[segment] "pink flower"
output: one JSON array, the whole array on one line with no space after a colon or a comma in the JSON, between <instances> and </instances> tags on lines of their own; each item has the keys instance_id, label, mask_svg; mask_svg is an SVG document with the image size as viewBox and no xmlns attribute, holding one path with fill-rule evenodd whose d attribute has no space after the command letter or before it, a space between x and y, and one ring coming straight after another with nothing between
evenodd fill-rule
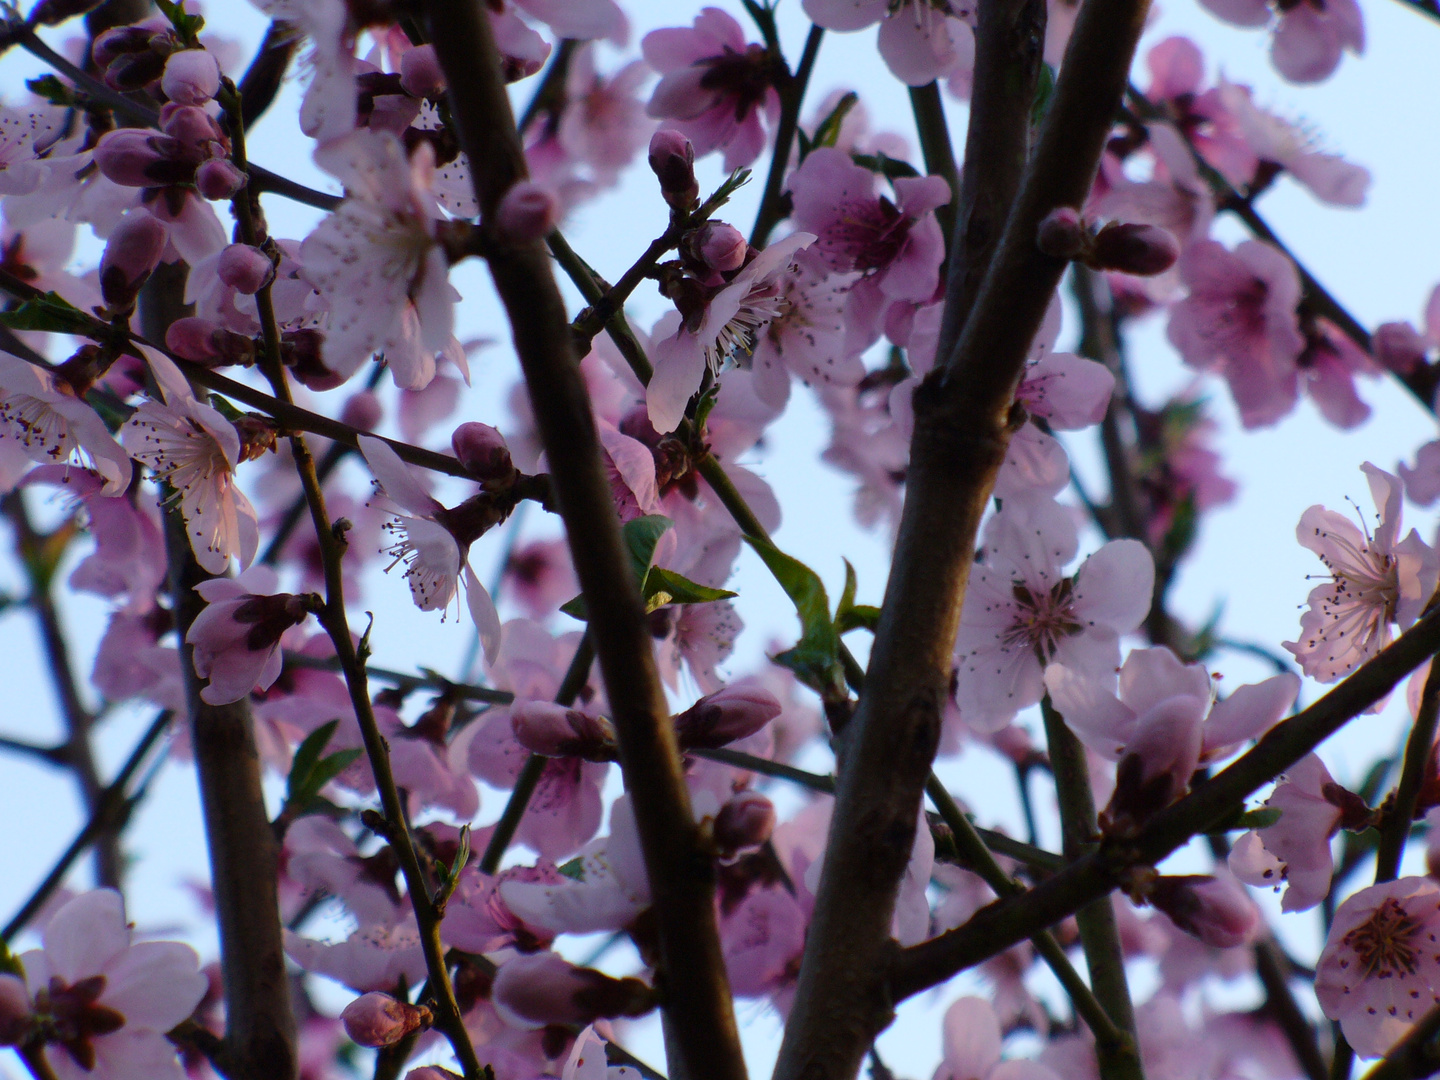
<instances>
[{"instance_id":1,"label":"pink flower","mask_svg":"<svg viewBox=\"0 0 1440 1080\"><path fill-rule=\"evenodd\" d=\"M533 18L548 25L557 37L581 41L608 39L612 44L623 47L628 37L628 22L621 8L612 0L514 0L515 4Z\"/></svg>"},{"instance_id":2,"label":"pink flower","mask_svg":"<svg viewBox=\"0 0 1440 1080\"><path fill-rule=\"evenodd\" d=\"M877 22L881 23L878 39L879 52L896 78L910 86L922 86L947 73L958 61L957 42L970 38L969 26L961 24L973 21L973 13L964 5L941 0L804 0L803 10L818 25L834 31L859 31Z\"/></svg>"},{"instance_id":3,"label":"pink flower","mask_svg":"<svg viewBox=\"0 0 1440 1080\"><path fill-rule=\"evenodd\" d=\"M356 115L358 63L354 55L356 33L343 0L250 0L254 5L272 18L282 20L296 27L311 40L312 46L303 63L312 75L300 108L300 124L304 133L322 144L348 135L356 126Z\"/></svg>"},{"instance_id":4,"label":"pink flower","mask_svg":"<svg viewBox=\"0 0 1440 1080\"><path fill-rule=\"evenodd\" d=\"M389 132L363 129L317 149L316 164L345 183L348 198L307 237L299 251L305 274L328 306L329 318L322 354L327 366L348 379L375 352L384 352L398 386L421 389L435 376L435 354L447 346L452 336L455 294L449 284L447 258L434 238L439 212L433 195L434 157L425 142L409 160L402 142Z\"/></svg>"},{"instance_id":5,"label":"pink flower","mask_svg":"<svg viewBox=\"0 0 1440 1080\"><path fill-rule=\"evenodd\" d=\"M1278 72L1289 81L1302 84L1323 81L1335 71L1346 49L1358 55L1364 51L1365 39L1361 12L1355 0L1302 0L1294 4L1278 3L1271 46L1271 60ZM1221 20L1243 27L1264 27L1272 22L1272 6L1265 0L1202 0L1202 4Z\"/></svg>"},{"instance_id":6,"label":"pink flower","mask_svg":"<svg viewBox=\"0 0 1440 1080\"><path fill-rule=\"evenodd\" d=\"M39 156L51 149L65 130L64 109L44 107L37 112L9 107L0 107L0 195L27 195L42 187L52 170Z\"/></svg>"},{"instance_id":7,"label":"pink flower","mask_svg":"<svg viewBox=\"0 0 1440 1080\"><path fill-rule=\"evenodd\" d=\"M399 918L399 897L395 887L394 864L385 858L367 859L349 836L333 821L321 815L305 815L294 821L286 832L283 857L286 874L307 901L336 897L360 925L394 924Z\"/></svg>"},{"instance_id":8,"label":"pink flower","mask_svg":"<svg viewBox=\"0 0 1440 1080\"><path fill-rule=\"evenodd\" d=\"M1173 306L1167 335L1191 368L1216 371L1227 379L1245 428L1272 425L1294 408L1298 392L1297 360L1306 342L1297 327L1296 308L1301 297L1299 278L1292 262L1276 249L1258 241L1243 241L1232 253L1217 242L1207 240L1190 245L1179 261L1180 274L1190 292L1186 299Z\"/></svg>"},{"instance_id":9,"label":"pink flower","mask_svg":"<svg viewBox=\"0 0 1440 1080\"><path fill-rule=\"evenodd\" d=\"M646 109L650 116L668 121L692 141L697 157L723 148L726 172L751 164L766 146L766 134L760 119L763 110L773 124L778 121L779 97L773 85L774 63L763 45L745 42L744 31L735 19L719 8L705 7L690 28L667 28L650 32L640 43L644 60L662 76Z\"/></svg>"},{"instance_id":10,"label":"pink flower","mask_svg":"<svg viewBox=\"0 0 1440 1080\"><path fill-rule=\"evenodd\" d=\"M593 1026L587 1026L577 1037L561 1073L561 1080L640 1080L640 1072L631 1066L608 1066L604 1041L597 1035Z\"/></svg>"},{"instance_id":11,"label":"pink flower","mask_svg":"<svg viewBox=\"0 0 1440 1080\"><path fill-rule=\"evenodd\" d=\"M1360 890L1339 906L1317 966L1315 993L1326 1016L1340 1023L1343 1034L1361 1058L1381 1056L1409 1031L1415 1020L1440 1003L1440 957L1435 948L1435 939L1440 930L1440 884L1423 877L1408 877Z\"/></svg>"},{"instance_id":12,"label":"pink flower","mask_svg":"<svg viewBox=\"0 0 1440 1080\"><path fill-rule=\"evenodd\" d=\"M567 95L565 108L559 119L557 135L560 145L570 156L603 173L613 174L627 166L647 143L654 125L646 116L644 107L636 95L648 74L643 63L635 61L606 76L600 75L595 68L594 46L578 46L572 55L566 83Z\"/></svg>"},{"instance_id":13,"label":"pink flower","mask_svg":"<svg viewBox=\"0 0 1440 1080\"><path fill-rule=\"evenodd\" d=\"M690 397L699 389L705 373L718 374L723 364L737 353L748 355L754 349L758 336L772 320L784 314L782 279L789 271L797 251L810 245L815 235L798 231L760 252L709 300L693 331L683 323L673 335L656 342L653 351L655 371L646 393L650 421L657 433L669 433L679 425Z\"/></svg>"},{"instance_id":14,"label":"pink flower","mask_svg":"<svg viewBox=\"0 0 1440 1080\"><path fill-rule=\"evenodd\" d=\"M504 569L504 590L510 602L519 605L530 619L543 620L580 592L570 559L568 546L563 539L551 540L536 540L519 547L511 553Z\"/></svg>"},{"instance_id":15,"label":"pink flower","mask_svg":"<svg viewBox=\"0 0 1440 1080\"><path fill-rule=\"evenodd\" d=\"M189 946L175 942L133 943L121 896L106 888L79 895L60 908L45 925L43 949L26 952L20 957L36 1014L54 1024L58 1044L45 1047L44 1056L60 1080L116 1080L141 1076L165 1080L182 1080L185 1074L165 1033L190 1016L207 991L207 980L199 972L199 958Z\"/></svg>"},{"instance_id":16,"label":"pink flower","mask_svg":"<svg viewBox=\"0 0 1440 1080\"><path fill-rule=\"evenodd\" d=\"M949 1006L942 1022L943 1057L933 1076L933 1080L1015 1080L1059 1080L1050 1068L1037 1062L1020 1060L1002 1063L1002 1033L999 1019L990 1003L979 997L961 997Z\"/></svg>"},{"instance_id":17,"label":"pink flower","mask_svg":"<svg viewBox=\"0 0 1440 1080\"><path fill-rule=\"evenodd\" d=\"M282 664L280 649L282 634L307 619L311 607L307 598L268 591L276 587L276 575L267 566L248 569L240 579L215 578L194 586L207 604L191 625L185 641L194 647L193 660L197 676L209 680L200 697L210 704L224 704L245 698L254 690L267 690L280 675Z\"/></svg>"},{"instance_id":18,"label":"pink flower","mask_svg":"<svg viewBox=\"0 0 1440 1080\"><path fill-rule=\"evenodd\" d=\"M831 274L823 262L808 252L797 256L793 271L780 279L782 310L758 336L751 361L755 394L763 403L777 409L783 408L789 396L791 376L817 391L827 388L852 388L865 377L864 363L855 351L845 348L845 308L852 275Z\"/></svg>"},{"instance_id":19,"label":"pink flower","mask_svg":"<svg viewBox=\"0 0 1440 1080\"><path fill-rule=\"evenodd\" d=\"M212 575L226 573L232 556L239 556L242 568L250 564L258 546L258 521L255 509L235 484L235 471L240 459L239 438L233 425L213 408L196 400L183 374L165 355L141 346L165 401L144 401L122 428L122 440L133 457L148 466L179 494L179 503L196 561Z\"/></svg>"},{"instance_id":20,"label":"pink flower","mask_svg":"<svg viewBox=\"0 0 1440 1080\"><path fill-rule=\"evenodd\" d=\"M643 981L633 978L616 979L588 967L577 967L553 952L543 951L514 957L501 966L492 987L491 1000L500 1016L516 1028L533 1030L552 1024L587 1024L602 1018L643 1015L654 1007L654 993Z\"/></svg>"},{"instance_id":21,"label":"pink flower","mask_svg":"<svg viewBox=\"0 0 1440 1080\"><path fill-rule=\"evenodd\" d=\"M741 997L770 997L778 992L793 992L803 948L807 917L796 898L783 887L753 888L734 909L722 912L720 927L721 943L732 992Z\"/></svg>"},{"instance_id":22,"label":"pink flower","mask_svg":"<svg viewBox=\"0 0 1440 1080\"><path fill-rule=\"evenodd\" d=\"M1132 540L1111 541L1084 562L1073 578L1064 577L1063 567L1074 558L1079 541L1069 513L1047 498L1010 499L986 525L984 536L985 561L972 570L955 647L959 670L956 700L966 723L991 731L1001 729L1019 710L1038 703L1044 691L1043 666L1050 661L1082 672L1098 681L1111 679L1119 661L1119 636L1137 627L1150 607L1154 565L1144 545Z\"/></svg>"},{"instance_id":23,"label":"pink flower","mask_svg":"<svg viewBox=\"0 0 1440 1080\"><path fill-rule=\"evenodd\" d=\"M1395 477L1367 463L1363 467L1379 512L1374 534L1365 533L1345 516L1316 505L1305 511L1297 528L1297 540L1320 557L1331 580L1315 587L1308 596L1309 608L1301 619L1300 640L1284 643L1306 674L1323 682L1335 682L1390 643L1392 622L1407 628L1418 616L1435 588L1440 559L1413 529L1403 540L1397 540L1401 526L1401 482Z\"/></svg>"},{"instance_id":24,"label":"pink flower","mask_svg":"<svg viewBox=\"0 0 1440 1080\"><path fill-rule=\"evenodd\" d=\"M493 602L468 562L469 539L463 545L448 523L452 514L424 490L392 448L383 440L369 436L359 437L361 452L384 493L396 506L396 520L388 527L397 540L388 553L406 566L405 574L415 603L422 610L446 609L455 595L463 566L467 605L488 659L495 655L500 643L500 621Z\"/></svg>"},{"instance_id":25,"label":"pink flower","mask_svg":"<svg viewBox=\"0 0 1440 1080\"><path fill-rule=\"evenodd\" d=\"M381 924L358 929L342 942L329 943L302 937L289 930L285 931L285 950L290 959L306 971L327 976L361 993L373 991L393 991L403 975L410 986L416 986L425 978L426 966L413 916L393 925Z\"/></svg>"},{"instance_id":26,"label":"pink flower","mask_svg":"<svg viewBox=\"0 0 1440 1080\"><path fill-rule=\"evenodd\" d=\"M1215 949L1229 949L1252 944L1261 932L1263 921L1258 907L1245 889L1231 876L1162 876L1154 882L1149 897L1151 904L1166 914L1180 929Z\"/></svg>"},{"instance_id":27,"label":"pink flower","mask_svg":"<svg viewBox=\"0 0 1440 1080\"><path fill-rule=\"evenodd\" d=\"M171 54L166 61L160 88L170 100L182 105L202 106L216 95L220 87L220 69L213 55L203 49L187 49Z\"/></svg>"},{"instance_id":28,"label":"pink flower","mask_svg":"<svg viewBox=\"0 0 1440 1080\"><path fill-rule=\"evenodd\" d=\"M0 444L11 444L19 448L28 459L45 464L68 464L74 460L85 462L104 480L104 495L113 496L123 493L130 483L129 456L111 436L97 414L49 371L0 351Z\"/></svg>"},{"instance_id":29,"label":"pink flower","mask_svg":"<svg viewBox=\"0 0 1440 1080\"><path fill-rule=\"evenodd\" d=\"M1245 834L1236 843L1229 857L1229 868L1241 880L1254 887L1286 888L1281 911L1303 911L1318 905L1330 891L1333 867L1330 839L1343 823L1363 827L1364 803L1334 782L1320 758L1311 753L1286 772L1264 806L1281 811L1282 817L1271 826Z\"/></svg>"}]
</instances>

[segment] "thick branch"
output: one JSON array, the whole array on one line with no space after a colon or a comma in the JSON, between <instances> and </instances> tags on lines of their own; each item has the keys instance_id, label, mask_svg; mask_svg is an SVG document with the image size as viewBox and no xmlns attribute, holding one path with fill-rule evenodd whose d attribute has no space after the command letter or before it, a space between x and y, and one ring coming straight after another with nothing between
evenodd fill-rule
<instances>
[{"instance_id":1,"label":"thick branch","mask_svg":"<svg viewBox=\"0 0 1440 1080\"><path fill-rule=\"evenodd\" d=\"M692 815L668 707L660 686L647 619L623 544L601 458L595 421L575 357L564 306L542 244L512 245L497 238L488 264L509 318L565 523L618 736L622 771L632 799L656 913L662 986L680 1074L692 1080L743 1080L745 1073L718 934L713 899L714 869ZM489 18L478 0L431 0L425 6L440 64L449 77L451 110L472 169L483 220L491 221L502 194L526 173L524 159L503 83Z\"/></svg>"}]
</instances>

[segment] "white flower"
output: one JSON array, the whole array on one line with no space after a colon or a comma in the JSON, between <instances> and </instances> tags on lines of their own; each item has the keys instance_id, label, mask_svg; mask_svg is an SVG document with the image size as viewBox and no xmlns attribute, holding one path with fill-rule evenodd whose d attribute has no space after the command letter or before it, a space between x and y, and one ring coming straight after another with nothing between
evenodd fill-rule
<instances>
[{"instance_id":1,"label":"white flower","mask_svg":"<svg viewBox=\"0 0 1440 1080\"><path fill-rule=\"evenodd\" d=\"M120 495L128 486L131 475L129 457L110 435L100 418L82 401L60 390L52 374L11 355L0 351L0 444L12 443L29 459L44 464L68 464L77 459L88 463L104 481L103 493L108 496Z\"/></svg>"},{"instance_id":2,"label":"white flower","mask_svg":"<svg viewBox=\"0 0 1440 1080\"><path fill-rule=\"evenodd\" d=\"M49 149L59 137L65 125L65 110L47 107L38 112L0 106L0 195L27 195L39 189L49 176L50 166L37 158L38 154Z\"/></svg>"},{"instance_id":3,"label":"white flower","mask_svg":"<svg viewBox=\"0 0 1440 1080\"><path fill-rule=\"evenodd\" d=\"M330 318L321 355L329 368L348 378L375 352L384 352L398 386L412 390L423 389L435 376L435 355L449 344L453 335L455 293L448 283L448 262L434 235L439 212L433 195L434 155L424 142L408 161L403 143L390 132L362 129L320 147L315 154L317 165L344 182L348 198L305 239L299 252L305 275L327 304Z\"/></svg>"},{"instance_id":4,"label":"white flower","mask_svg":"<svg viewBox=\"0 0 1440 1080\"><path fill-rule=\"evenodd\" d=\"M232 555L239 557L243 569L253 560L259 541L257 513L235 483L235 470L240 458L239 438L233 426L217 410L196 400L180 370L163 354L141 347L165 399L164 403L149 401L142 404L122 428L122 439L131 456L146 465L176 492L195 559L207 572L218 575L228 571Z\"/></svg>"}]
</instances>

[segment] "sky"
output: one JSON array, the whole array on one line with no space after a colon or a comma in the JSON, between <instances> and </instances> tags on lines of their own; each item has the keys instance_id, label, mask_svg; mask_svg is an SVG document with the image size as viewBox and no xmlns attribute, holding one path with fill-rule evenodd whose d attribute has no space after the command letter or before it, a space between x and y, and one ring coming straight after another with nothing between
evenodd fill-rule
<instances>
[{"instance_id":1,"label":"sky","mask_svg":"<svg viewBox=\"0 0 1440 1080\"><path fill-rule=\"evenodd\" d=\"M1140 51L1176 32L1192 37L1205 53L1208 74L1252 85L1258 103L1305 124L1319 144L1371 169L1374 179L1367 205L1355 211L1324 207L1286 178L1262 198L1259 209L1299 258L1367 327L1396 318L1415 321L1440 275L1440 216L1432 211L1440 142L1430 80L1440 27L1399 0L1360 0L1368 36L1364 57L1347 56L1334 78L1314 88L1285 85L1268 65L1266 33L1224 26L1190 0L1169 0L1156 10ZM1369 493L1358 467L1368 460L1388 471L1437 434L1434 418L1393 381L1366 381L1359 392L1375 411L1368 422L1346 433L1326 425L1308 403L1270 430L1242 432L1222 383L1202 382L1220 422L1224 471L1240 484L1236 502L1210 515L1173 592L1172 610L1195 626L1219 609L1225 635L1274 647L1294 637L1315 561L1294 542L1295 523L1316 502L1341 510L1351 498L1370 516ZM771 482L786 517L775 542L816 569L836 595L847 557L858 571L861 602L880 602L889 536L860 529L851 516L852 481L817 461L829 437L828 421L806 392L796 388L789 411L744 462ZM145 931L186 936L208 957L215 951L189 884L205 877L205 858L193 772L182 764L163 766L126 837L135 861L129 892L131 916ZM16 909L81 823L73 785L66 774L0 752L0 916ZM438 446L460 418L506 426L516 364L483 268L471 261L452 276L461 295L459 336L495 339L471 361L475 378L459 415L430 434ZM666 224L644 164L565 225L568 240L612 281ZM455 671L469 647L469 627L414 610L402 581L373 572L366 580L367 602L378 616L373 640L378 661L401 670L419 664ZM915 138L906 93L878 60L872 31L826 35L812 81L811 102L838 88L859 90L874 127ZM0 679L9 707L0 712L0 733L41 740L59 735L56 702L45 677L32 619L16 606L0 612ZM798 628L790 605L754 556L746 552L731 586L748 629L728 669L740 674L760 663L771 643L792 641ZM880 1043L881 1054L900 1076L924 1078L939 1058L939 1012L962 990L960 984L910 1004ZM309 147L294 128L299 88L293 79L251 137L253 160L313 187L338 190L309 160ZM971 751L941 769L942 776L989 825L1021 826L1013 785L985 751ZM1165 340L1163 318L1136 325L1127 341L1138 395L1154 405L1193 381ZM1361 718L1327 745L1323 754L1338 779L1353 779L1373 757L1396 746L1405 711L1394 703L1380 716ZM601 50L600 67L608 70L633 57L642 34L693 13L689 5L631 0L631 47ZM88 671L108 610L96 598L74 597L63 608L80 670ZM210 30L241 43L237 56L249 57L266 20L247 4L231 0L208 11ZM148 710L125 708L106 720L97 735L100 758L112 772L149 719ZM778 1019L766 1008L741 1003L740 1012L753 1071L765 1076L776 1045ZM316 222L316 212L266 196L267 217L276 236L302 238ZM39 67L14 49L0 61L0 90L14 103ZM809 27L797 0L780 0L781 38L792 61ZM1103 491L1094 433L1065 439L1080 474ZM1233 686L1269 673L1251 658L1224 654L1211 663ZM747 233L764 177L761 173L722 214ZM1277 925L1287 945L1314 954L1314 926L1293 915ZM499 530L475 546L476 569L489 579L507 539ZM642 1024L626 1041L644 1058L663 1061L654 1025ZM653 289L641 288L629 309L646 326L666 310ZM1437 515L1407 505L1408 523L1433 540ZM954 142L963 145L965 105L946 97ZM558 532L537 510L521 522L526 538ZM0 558L0 590L13 594L21 588L13 564ZM1238 222L1220 221L1214 235L1230 244L1245 237ZM722 176L713 156L698 169L708 191ZM480 820L493 820L504 798L486 791ZM84 244L77 262L93 266L99 247ZM530 82L512 88L517 102L529 100ZM616 949L606 962L621 968L630 958ZM1075 323L1068 319L1060 342L1073 341ZM83 863L72 880L83 887L89 867ZM337 988L326 1000L342 1006L347 996ZM738 2L724 7L744 21ZM1036 790L1043 816L1049 797ZM1320 693L1307 683L1304 701Z\"/></svg>"}]
</instances>

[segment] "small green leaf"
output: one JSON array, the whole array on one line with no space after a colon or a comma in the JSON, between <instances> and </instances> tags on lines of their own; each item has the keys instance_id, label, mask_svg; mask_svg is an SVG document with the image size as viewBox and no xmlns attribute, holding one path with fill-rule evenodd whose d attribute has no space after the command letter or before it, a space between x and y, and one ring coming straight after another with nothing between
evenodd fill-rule
<instances>
[{"instance_id":1,"label":"small green leaf","mask_svg":"<svg viewBox=\"0 0 1440 1080\"><path fill-rule=\"evenodd\" d=\"M908 163L887 157L882 153L872 155L852 153L851 158L854 163L868 170L884 176L891 180L899 178L914 178L920 175L918 171Z\"/></svg>"},{"instance_id":2,"label":"small green leaf","mask_svg":"<svg viewBox=\"0 0 1440 1080\"><path fill-rule=\"evenodd\" d=\"M317 728L307 736L297 748L292 759L292 765L287 781L287 800L293 800L305 789L310 786L309 779L319 762L324 750L340 724L339 718L329 721Z\"/></svg>"},{"instance_id":3,"label":"small green leaf","mask_svg":"<svg viewBox=\"0 0 1440 1080\"><path fill-rule=\"evenodd\" d=\"M1260 807L1246 811L1240 815L1236 828L1255 830L1267 828L1277 823L1282 816L1282 810L1274 807Z\"/></svg>"},{"instance_id":4,"label":"small green leaf","mask_svg":"<svg viewBox=\"0 0 1440 1080\"><path fill-rule=\"evenodd\" d=\"M52 74L48 74L37 78L26 81L27 88L40 97L57 106L67 107L75 104L76 98L73 91Z\"/></svg>"},{"instance_id":5,"label":"small green leaf","mask_svg":"<svg viewBox=\"0 0 1440 1080\"><path fill-rule=\"evenodd\" d=\"M696 431L704 431L708 417L718 401L719 383L716 383L702 394L696 406L696 412L694 425Z\"/></svg>"},{"instance_id":6,"label":"small green leaf","mask_svg":"<svg viewBox=\"0 0 1440 1080\"><path fill-rule=\"evenodd\" d=\"M826 590L818 575L809 567L765 542L748 536L746 540L756 551L794 604L802 627L801 639L793 648L772 657L773 661L791 669L800 680L825 696L844 689L843 670L839 661L840 637L831 618Z\"/></svg>"},{"instance_id":7,"label":"small green leaf","mask_svg":"<svg viewBox=\"0 0 1440 1080\"><path fill-rule=\"evenodd\" d=\"M197 44L197 37L204 24L204 17L185 12L181 3L177 3L172 0L156 0L156 5L166 17L184 43L192 47Z\"/></svg>"},{"instance_id":8,"label":"small green leaf","mask_svg":"<svg viewBox=\"0 0 1440 1080\"><path fill-rule=\"evenodd\" d=\"M364 749L356 747L339 751L322 759L315 767L311 775L311 782L315 793L341 773L364 754Z\"/></svg>"},{"instance_id":9,"label":"small green leaf","mask_svg":"<svg viewBox=\"0 0 1440 1080\"><path fill-rule=\"evenodd\" d=\"M627 522L622 528L622 535L631 559L631 567L637 583L642 583L647 576L659 539L674 524L670 519L661 515L646 515ZM561 611L583 622L587 617L583 596L577 596L560 607Z\"/></svg>"},{"instance_id":10,"label":"small green leaf","mask_svg":"<svg viewBox=\"0 0 1440 1080\"><path fill-rule=\"evenodd\" d=\"M362 756L363 750L359 748L341 750L328 756L321 756L338 727L340 720L334 719L316 729L297 747L287 781L287 793L281 812L282 818L291 819L309 813L328 810L330 804L318 795L322 788Z\"/></svg>"},{"instance_id":11,"label":"small green leaf","mask_svg":"<svg viewBox=\"0 0 1440 1080\"><path fill-rule=\"evenodd\" d=\"M857 578L853 566L845 559L846 577L844 589L836 609L835 624L838 633L843 634L853 629L861 628L874 631L879 619L879 608L869 605L855 605L854 600L857 588Z\"/></svg>"},{"instance_id":12,"label":"small green leaf","mask_svg":"<svg viewBox=\"0 0 1440 1080\"><path fill-rule=\"evenodd\" d=\"M1035 96L1032 102L1030 123L1032 127L1038 127L1047 114L1053 97L1056 78L1054 69L1049 63L1045 63L1040 70L1036 88Z\"/></svg>"},{"instance_id":13,"label":"small green leaf","mask_svg":"<svg viewBox=\"0 0 1440 1080\"><path fill-rule=\"evenodd\" d=\"M852 91L842 96L828 116L817 126L813 140L813 147L834 147L837 143L845 118L859 101L858 94Z\"/></svg>"},{"instance_id":14,"label":"small green leaf","mask_svg":"<svg viewBox=\"0 0 1440 1080\"><path fill-rule=\"evenodd\" d=\"M813 148L813 143L802 129L797 128L796 135L798 147L798 153L799 161L803 163L804 160L809 154Z\"/></svg>"},{"instance_id":15,"label":"small green leaf","mask_svg":"<svg viewBox=\"0 0 1440 1080\"><path fill-rule=\"evenodd\" d=\"M14 330L27 330L60 333L84 336L94 329L95 320L52 291L32 300L27 300L14 309L0 313L0 323Z\"/></svg>"},{"instance_id":16,"label":"small green leaf","mask_svg":"<svg viewBox=\"0 0 1440 1080\"><path fill-rule=\"evenodd\" d=\"M644 594L647 600L662 593L670 596L666 603L691 604L711 602L735 597L737 592L701 585L673 571L653 565L648 571L644 587Z\"/></svg>"},{"instance_id":17,"label":"small green leaf","mask_svg":"<svg viewBox=\"0 0 1440 1080\"><path fill-rule=\"evenodd\" d=\"M582 857L578 856L556 867L559 873L566 877L576 881L584 881L584 863Z\"/></svg>"}]
</instances>

